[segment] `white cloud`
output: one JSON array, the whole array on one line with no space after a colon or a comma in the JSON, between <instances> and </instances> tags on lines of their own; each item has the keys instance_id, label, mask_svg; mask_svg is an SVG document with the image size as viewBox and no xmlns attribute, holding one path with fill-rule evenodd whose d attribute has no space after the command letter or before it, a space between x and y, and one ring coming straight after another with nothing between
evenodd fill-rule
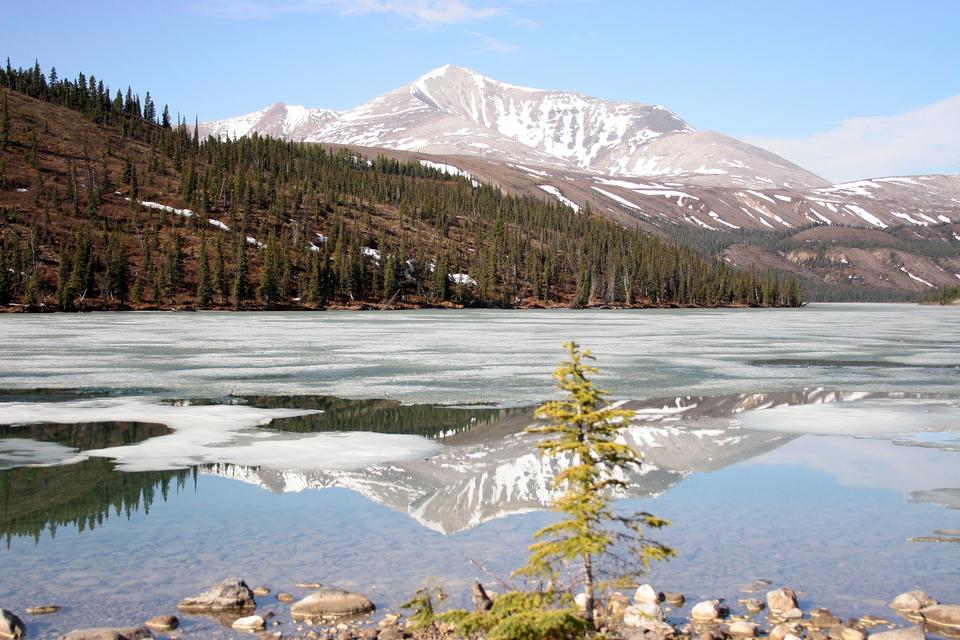
<instances>
[{"instance_id":1,"label":"white cloud","mask_svg":"<svg viewBox=\"0 0 960 640\"><path fill-rule=\"evenodd\" d=\"M485 34L476 32L465 32L476 40L476 44L474 51L478 53L489 52L504 54L514 53L519 50L519 46L517 45L501 41Z\"/></svg>"},{"instance_id":2,"label":"white cloud","mask_svg":"<svg viewBox=\"0 0 960 640\"><path fill-rule=\"evenodd\" d=\"M833 130L800 138L746 138L749 142L770 150L828 179L839 182L871 177L931 173L957 173L960 168L960 94L898 115L849 118L843 121Z\"/></svg>"},{"instance_id":3,"label":"white cloud","mask_svg":"<svg viewBox=\"0 0 960 640\"><path fill-rule=\"evenodd\" d=\"M426 25L445 25L470 23L502 14L504 10L497 6L481 6L472 0L264 0L199 0L196 6L204 12L235 19L260 19L280 14L332 11L347 15L392 14Z\"/></svg>"}]
</instances>

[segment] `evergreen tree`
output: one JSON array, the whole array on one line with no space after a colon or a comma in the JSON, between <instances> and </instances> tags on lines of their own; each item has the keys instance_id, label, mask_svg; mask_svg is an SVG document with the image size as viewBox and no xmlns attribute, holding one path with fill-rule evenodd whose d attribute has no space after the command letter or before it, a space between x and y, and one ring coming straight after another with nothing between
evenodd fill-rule
<instances>
[{"instance_id":1,"label":"evergreen tree","mask_svg":"<svg viewBox=\"0 0 960 640\"><path fill-rule=\"evenodd\" d=\"M129 263L127 250L122 238L118 235L113 235L109 242L107 272L107 286L108 294L118 301L125 301L127 297L129 277Z\"/></svg>"},{"instance_id":2,"label":"evergreen tree","mask_svg":"<svg viewBox=\"0 0 960 640\"><path fill-rule=\"evenodd\" d=\"M231 296L235 309L239 309L244 301L249 298L248 267L247 257L242 237L239 237L235 247L235 272L231 290Z\"/></svg>"},{"instance_id":3,"label":"evergreen tree","mask_svg":"<svg viewBox=\"0 0 960 640\"><path fill-rule=\"evenodd\" d=\"M279 294L278 251L277 243L275 235L271 232L268 240L261 254L262 263L260 273L260 281L258 289L258 295L262 301L269 305L277 301Z\"/></svg>"},{"instance_id":4,"label":"evergreen tree","mask_svg":"<svg viewBox=\"0 0 960 640\"><path fill-rule=\"evenodd\" d=\"M86 297L92 288L92 275L93 259L89 237L86 228L81 228L75 243L73 256L70 262L71 267L70 274L66 284L67 308L72 308L78 295L81 299Z\"/></svg>"},{"instance_id":5,"label":"evergreen tree","mask_svg":"<svg viewBox=\"0 0 960 640\"><path fill-rule=\"evenodd\" d=\"M627 487L624 472L641 467L641 454L631 446L618 440L622 428L635 412L609 407L604 392L590 379L599 369L584 363L593 357L572 341L564 344L569 358L557 366L553 375L557 385L566 395L566 399L545 403L536 410L535 417L548 423L527 428L527 433L546 437L536 445L544 456L569 463L554 475L553 489L564 492L552 505L564 518L536 532L527 563L517 573L521 575L555 578L563 566L573 562L580 564L588 628L594 627L595 586L598 568L594 563L622 547L640 566L629 575L636 575L652 562L669 558L674 552L669 547L646 538L643 532L644 527L659 528L670 523L646 512L626 516L618 514L612 509L613 491Z\"/></svg>"},{"instance_id":6,"label":"evergreen tree","mask_svg":"<svg viewBox=\"0 0 960 640\"><path fill-rule=\"evenodd\" d=\"M215 256L213 272L213 286L221 301L225 300L229 294L224 258L222 238L218 235L215 242Z\"/></svg>"},{"instance_id":7,"label":"evergreen tree","mask_svg":"<svg viewBox=\"0 0 960 640\"><path fill-rule=\"evenodd\" d=\"M0 115L0 150L4 150L9 142L11 129L7 94L4 91L3 109Z\"/></svg>"},{"instance_id":8,"label":"evergreen tree","mask_svg":"<svg viewBox=\"0 0 960 640\"><path fill-rule=\"evenodd\" d=\"M196 300L198 307L206 307L211 301L213 288L211 280L209 262L206 245L206 234L201 232L200 241L200 254L198 260L199 262L197 280Z\"/></svg>"},{"instance_id":9,"label":"evergreen tree","mask_svg":"<svg viewBox=\"0 0 960 640\"><path fill-rule=\"evenodd\" d=\"M449 265L446 255L442 254L437 259L434 265L432 284L431 289L435 300L439 302L449 300L450 294Z\"/></svg>"},{"instance_id":10,"label":"evergreen tree","mask_svg":"<svg viewBox=\"0 0 960 640\"><path fill-rule=\"evenodd\" d=\"M386 258L386 263L384 269L384 297L387 302L391 301L396 296L400 289L400 285L398 273L398 259L392 255Z\"/></svg>"},{"instance_id":11,"label":"evergreen tree","mask_svg":"<svg viewBox=\"0 0 960 640\"><path fill-rule=\"evenodd\" d=\"M7 253L4 246L0 243L0 305L8 305L13 296L13 288L12 275L9 270L7 258Z\"/></svg>"},{"instance_id":12,"label":"evergreen tree","mask_svg":"<svg viewBox=\"0 0 960 640\"><path fill-rule=\"evenodd\" d=\"M25 298L26 304L32 307L37 305L39 303L42 289L42 282L39 270L35 268L28 279L25 292Z\"/></svg>"}]
</instances>

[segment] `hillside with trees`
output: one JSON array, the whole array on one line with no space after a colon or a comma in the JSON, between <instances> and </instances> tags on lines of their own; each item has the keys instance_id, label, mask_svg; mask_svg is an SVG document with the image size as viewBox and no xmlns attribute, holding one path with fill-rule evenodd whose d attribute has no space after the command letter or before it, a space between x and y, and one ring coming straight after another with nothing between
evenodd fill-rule
<instances>
[{"instance_id":1,"label":"hillside with trees","mask_svg":"<svg viewBox=\"0 0 960 640\"><path fill-rule=\"evenodd\" d=\"M253 135L237 140L198 139L196 124L172 120L170 108L150 96L112 89L93 75L61 80L54 69L12 69L0 70L0 304L6 310L403 308L433 306L527 307L648 306L798 306L804 301L797 280L769 271L739 270L680 245L544 199L503 194L495 185L479 184L415 162Z\"/></svg>"}]
</instances>

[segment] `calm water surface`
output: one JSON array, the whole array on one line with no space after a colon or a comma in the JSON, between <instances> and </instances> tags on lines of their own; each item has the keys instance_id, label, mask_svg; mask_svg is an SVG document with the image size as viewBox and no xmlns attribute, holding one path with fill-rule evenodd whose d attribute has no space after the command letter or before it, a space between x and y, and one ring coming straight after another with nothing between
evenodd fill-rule
<instances>
[{"instance_id":1,"label":"calm water surface","mask_svg":"<svg viewBox=\"0 0 960 640\"><path fill-rule=\"evenodd\" d=\"M676 559L653 568L650 578L659 588L736 601L740 587L758 576L796 587L805 606L827 606L839 614L886 613L885 602L907 588L922 587L942 601L960 601L960 543L908 541L960 528L960 320L955 309L898 305L813 305L802 310L458 312L242 314L101 314L0 317L0 526L1 606L17 610L52 601L65 609L50 617L24 617L37 637L48 637L77 626L136 624L154 614L172 612L177 601L229 575L299 594L293 583L313 580L367 592L382 608L395 608L410 592L432 577L460 602L474 577L493 583L490 573L505 577L521 562L532 532L551 520L549 480L553 470L518 432L529 422L529 407L552 396L549 375L564 339L575 338L593 350L604 370L603 385L639 411L626 436L645 452L647 464L619 503L623 509L647 509L674 521L659 537L679 551ZM183 632L233 636L212 620L190 616ZM270 595L260 600L261 610L287 611Z\"/></svg>"}]
</instances>

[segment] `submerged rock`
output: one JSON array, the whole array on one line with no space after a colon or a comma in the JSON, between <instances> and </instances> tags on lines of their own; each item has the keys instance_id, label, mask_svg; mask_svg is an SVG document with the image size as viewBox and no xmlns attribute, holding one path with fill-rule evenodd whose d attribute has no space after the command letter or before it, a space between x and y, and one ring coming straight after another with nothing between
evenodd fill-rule
<instances>
[{"instance_id":1,"label":"submerged rock","mask_svg":"<svg viewBox=\"0 0 960 640\"><path fill-rule=\"evenodd\" d=\"M291 612L294 617L307 618L318 618L324 616L341 616L368 613L375 610L375 604L363 595L334 588L322 588L299 601L292 606Z\"/></svg>"},{"instance_id":2,"label":"submerged rock","mask_svg":"<svg viewBox=\"0 0 960 640\"><path fill-rule=\"evenodd\" d=\"M64 635L60 636L59 640L142 640L155 638L152 633L147 627L132 627L128 628L95 628L74 630Z\"/></svg>"},{"instance_id":3,"label":"submerged rock","mask_svg":"<svg viewBox=\"0 0 960 640\"><path fill-rule=\"evenodd\" d=\"M191 612L217 612L227 610L237 610L252 609L256 607L253 593L242 579L233 578L222 581L209 590L196 596L184 599L177 605L180 610Z\"/></svg>"},{"instance_id":4,"label":"submerged rock","mask_svg":"<svg viewBox=\"0 0 960 640\"><path fill-rule=\"evenodd\" d=\"M864 632L858 629L853 628L849 627L842 628L841 635L841 640L865 640L866 636Z\"/></svg>"},{"instance_id":5,"label":"submerged rock","mask_svg":"<svg viewBox=\"0 0 960 640\"><path fill-rule=\"evenodd\" d=\"M836 616L832 614L829 610L821 608L810 610L810 619L812 624L820 628L829 628L840 624L841 620Z\"/></svg>"},{"instance_id":6,"label":"submerged rock","mask_svg":"<svg viewBox=\"0 0 960 640\"><path fill-rule=\"evenodd\" d=\"M145 626L154 631L168 631L173 630L179 627L180 621L176 616L170 615L159 615L151 618L145 622Z\"/></svg>"},{"instance_id":7,"label":"submerged rock","mask_svg":"<svg viewBox=\"0 0 960 640\"><path fill-rule=\"evenodd\" d=\"M663 592L663 597L666 602L673 606L678 607L682 607L685 603L685 597L682 593L670 592Z\"/></svg>"},{"instance_id":8,"label":"submerged rock","mask_svg":"<svg viewBox=\"0 0 960 640\"><path fill-rule=\"evenodd\" d=\"M19 639L25 637L26 633L25 625L19 617L11 611L4 609L0 609L0 638L7 639Z\"/></svg>"},{"instance_id":9,"label":"submerged rock","mask_svg":"<svg viewBox=\"0 0 960 640\"><path fill-rule=\"evenodd\" d=\"M788 611L792 609L798 608L798 601L795 593L790 587L784 587L768 592L766 595L767 605L770 610L775 613L780 613Z\"/></svg>"},{"instance_id":10,"label":"submerged rock","mask_svg":"<svg viewBox=\"0 0 960 640\"><path fill-rule=\"evenodd\" d=\"M62 608L58 605L39 605L37 606L27 607L25 611L30 615L46 615L58 612Z\"/></svg>"},{"instance_id":11,"label":"submerged rock","mask_svg":"<svg viewBox=\"0 0 960 640\"><path fill-rule=\"evenodd\" d=\"M939 603L922 590L912 590L899 595L891 602L889 606L896 611L909 613L918 612L924 608L938 604Z\"/></svg>"},{"instance_id":12,"label":"submerged rock","mask_svg":"<svg viewBox=\"0 0 960 640\"><path fill-rule=\"evenodd\" d=\"M953 631L960 631L960 605L944 605L938 604L924 608L921 612L924 620L928 625L941 629L947 629Z\"/></svg>"},{"instance_id":13,"label":"submerged rock","mask_svg":"<svg viewBox=\"0 0 960 640\"><path fill-rule=\"evenodd\" d=\"M749 593L758 592L768 587L773 583L769 580L761 578L756 578L753 583L746 585L740 586L740 591Z\"/></svg>"},{"instance_id":14,"label":"submerged rock","mask_svg":"<svg viewBox=\"0 0 960 640\"><path fill-rule=\"evenodd\" d=\"M922 626L912 626L912 627L896 629L888 631L875 633L868 635L869 640L926 640L926 634Z\"/></svg>"},{"instance_id":15,"label":"submerged rock","mask_svg":"<svg viewBox=\"0 0 960 640\"><path fill-rule=\"evenodd\" d=\"M748 612L752 613L756 613L761 611L765 608L765 604L760 600L756 598L748 598L744 599L739 599L740 604L746 608Z\"/></svg>"},{"instance_id":16,"label":"submerged rock","mask_svg":"<svg viewBox=\"0 0 960 640\"><path fill-rule=\"evenodd\" d=\"M264 586L260 586L253 589L252 591L255 596L268 596L271 592L271 588Z\"/></svg>"},{"instance_id":17,"label":"submerged rock","mask_svg":"<svg viewBox=\"0 0 960 640\"><path fill-rule=\"evenodd\" d=\"M291 594L284 592L279 592L277 595L277 600L280 602L293 602L294 598Z\"/></svg>"}]
</instances>

